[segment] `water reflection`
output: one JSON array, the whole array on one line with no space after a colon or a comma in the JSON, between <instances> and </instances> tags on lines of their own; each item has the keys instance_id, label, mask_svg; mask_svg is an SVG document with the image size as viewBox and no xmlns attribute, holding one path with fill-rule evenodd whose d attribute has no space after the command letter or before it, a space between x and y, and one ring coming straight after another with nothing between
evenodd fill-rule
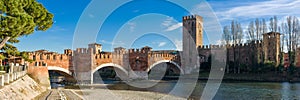
<instances>
[{"instance_id":1,"label":"water reflection","mask_svg":"<svg viewBox=\"0 0 300 100\"><path fill-rule=\"evenodd\" d=\"M299 96L300 92L300 84L298 83L290 84L292 83L284 82L286 83L282 83L281 95L281 99L283 100L287 100L290 99L288 100L295 99L300 99L300 94Z\"/></svg>"},{"instance_id":2,"label":"water reflection","mask_svg":"<svg viewBox=\"0 0 300 100\"><path fill-rule=\"evenodd\" d=\"M282 82L282 87L281 92L282 96L281 99L287 99L290 97L288 97L290 93L291 95L291 88L290 83L286 82L284 82L283 84Z\"/></svg>"}]
</instances>

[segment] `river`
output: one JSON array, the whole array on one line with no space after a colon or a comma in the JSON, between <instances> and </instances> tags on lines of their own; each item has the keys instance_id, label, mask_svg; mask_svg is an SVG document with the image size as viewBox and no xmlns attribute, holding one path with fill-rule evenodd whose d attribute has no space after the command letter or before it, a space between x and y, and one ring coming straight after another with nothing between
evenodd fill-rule
<instances>
[{"instance_id":1,"label":"river","mask_svg":"<svg viewBox=\"0 0 300 100\"><path fill-rule=\"evenodd\" d=\"M300 99L300 83L290 83L286 82L282 83L260 82L222 82L216 94L213 99L216 100L254 100L261 99L266 100L264 99L271 100L296 100ZM173 89L176 84L176 81L163 81L165 82L160 82L154 86L150 88L138 88L131 86L128 85L124 83L114 83L108 82L111 84L107 86L109 89L118 90L125 90L144 91L148 91L164 93L168 93ZM198 81L200 82L197 82L196 86L189 98L192 99L200 99L202 93L205 86L206 82L202 81ZM96 88L98 87L93 87Z\"/></svg>"},{"instance_id":2,"label":"river","mask_svg":"<svg viewBox=\"0 0 300 100\"><path fill-rule=\"evenodd\" d=\"M287 83L289 82L281 83L262 83L252 82L249 82L245 83L222 83L214 99L218 100L222 99L239 100L247 99L250 100L255 100L259 99L268 100L299 100L300 98L300 84L298 83Z\"/></svg>"}]
</instances>

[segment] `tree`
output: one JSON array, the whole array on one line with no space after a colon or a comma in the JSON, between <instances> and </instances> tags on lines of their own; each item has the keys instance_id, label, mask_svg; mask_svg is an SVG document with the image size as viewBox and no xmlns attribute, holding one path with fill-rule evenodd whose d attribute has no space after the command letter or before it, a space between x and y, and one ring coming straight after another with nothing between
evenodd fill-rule
<instances>
[{"instance_id":1,"label":"tree","mask_svg":"<svg viewBox=\"0 0 300 100\"><path fill-rule=\"evenodd\" d=\"M0 28L1 26L0 33L0 46L1 50L12 52L10 51L16 51L17 49L11 44L15 43L19 42L18 38L24 36L26 36L32 34L35 30L38 31L44 31L48 29L52 26L53 22L53 16L47 9L43 7L43 5L39 3L35 0L0 0Z\"/></svg>"},{"instance_id":2,"label":"tree","mask_svg":"<svg viewBox=\"0 0 300 100\"><path fill-rule=\"evenodd\" d=\"M272 17L274 18L270 18L269 29L271 32L278 32L278 21L277 16Z\"/></svg>"},{"instance_id":3,"label":"tree","mask_svg":"<svg viewBox=\"0 0 300 100\"><path fill-rule=\"evenodd\" d=\"M277 16L274 16L274 24L273 28L274 26L274 31L277 32L278 30L277 31L278 23L277 25L278 21Z\"/></svg>"},{"instance_id":4,"label":"tree","mask_svg":"<svg viewBox=\"0 0 300 100\"><path fill-rule=\"evenodd\" d=\"M261 20L263 21L262 24L263 22L262 29L263 27L262 31L263 35L265 33L267 33L267 25L265 19Z\"/></svg>"},{"instance_id":5,"label":"tree","mask_svg":"<svg viewBox=\"0 0 300 100\"><path fill-rule=\"evenodd\" d=\"M255 30L254 23L255 22L251 21L248 26L247 33L249 37L250 38L247 40L252 41L256 40L255 35Z\"/></svg>"},{"instance_id":6,"label":"tree","mask_svg":"<svg viewBox=\"0 0 300 100\"><path fill-rule=\"evenodd\" d=\"M225 26L223 30L223 38L225 42L226 46L226 48L228 48L231 46L229 45L231 40L230 27L229 26ZM229 53L228 49L226 51L227 55L226 53L227 56L226 61L227 65L226 63L226 72L229 73L229 65L230 67L229 62L229 55L228 57Z\"/></svg>"},{"instance_id":7,"label":"tree","mask_svg":"<svg viewBox=\"0 0 300 100\"><path fill-rule=\"evenodd\" d=\"M234 69L234 73L236 73L236 67L238 68L238 72L240 72L239 69L239 63L237 59L240 59L235 55L237 55L235 51L235 46L242 43L244 41L242 41L244 37L243 30L241 24L233 20L230 26L225 26L223 32L224 33L223 37L226 43L227 44L231 43L235 45L233 46L232 47L233 52L234 50L233 57L235 64L233 65ZM228 59L229 53L229 46L227 46L227 65L229 62L229 57ZM238 51L238 56L240 55ZM228 66L227 69L229 68Z\"/></svg>"},{"instance_id":8,"label":"tree","mask_svg":"<svg viewBox=\"0 0 300 100\"><path fill-rule=\"evenodd\" d=\"M296 58L295 53L297 49L299 44L299 40L300 34L299 32L300 26L298 18L294 16L289 16L286 18L286 22L283 22L280 27L281 27L280 30L283 34L283 39L285 39L286 43L286 45L285 45L287 49L289 58L290 67L293 67L295 64L295 60Z\"/></svg>"},{"instance_id":9,"label":"tree","mask_svg":"<svg viewBox=\"0 0 300 100\"><path fill-rule=\"evenodd\" d=\"M231 38L230 30L229 29L230 27L229 26L225 26L223 30L223 37L226 45L230 44Z\"/></svg>"},{"instance_id":10,"label":"tree","mask_svg":"<svg viewBox=\"0 0 300 100\"><path fill-rule=\"evenodd\" d=\"M261 30L260 26L261 28L260 22L258 18L256 18L255 23L256 36L256 40L260 40L261 38Z\"/></svg>"}]
</instances>

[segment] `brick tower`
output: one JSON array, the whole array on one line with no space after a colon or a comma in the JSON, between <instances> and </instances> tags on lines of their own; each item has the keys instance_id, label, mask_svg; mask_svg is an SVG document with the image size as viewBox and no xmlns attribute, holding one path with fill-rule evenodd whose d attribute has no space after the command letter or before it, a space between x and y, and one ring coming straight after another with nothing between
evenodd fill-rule
<instances>
[{"instance_id":1,"label":"brick tower","mask_svg":"<svg viewBox=\"0 0 300 100\"><path fill-rule=\"evenodd\" d=\"M202 46L203 44L203 20L201 16L197 15L194 15L190 16L184 16L182 22L183 20L183 53L182 66L184 69L185 73L190 73L193 68L196 67L197 67L195 63L197 62L197 47Z\"/></svg>"},{"instance_id":2,"label":"brick tower","mask_svg":"<svg viewBox=\"0 0 300 100\"><path fill-rule=\"evenodd\" d=\"M280 61L279 62L280 58L279 60L280 46L280 33L274 32L271 32L263 34L263 43L264 57L264 61L271 61L276 62L276 65L278 65Z\"/></svg>"}]
</instances>

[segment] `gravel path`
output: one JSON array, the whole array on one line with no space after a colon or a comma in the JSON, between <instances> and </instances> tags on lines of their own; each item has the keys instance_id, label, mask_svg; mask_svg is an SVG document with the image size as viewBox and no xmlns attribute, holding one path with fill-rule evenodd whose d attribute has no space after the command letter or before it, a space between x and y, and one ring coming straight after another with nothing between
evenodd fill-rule
<instances>
[{"instance_id":1,"label":"gravel path","mask_svg":"<svg viewBox=\"0 0 300 100\"><path fill-rule=\"evenodd\" d=\"M82 98L77 94L71 90L67 89L53 89L49 90L45 93L40 95L42 96L35 98L35 100L82 100Z\"/></svg>"},{"instance_id":2,"label":"gravel path","mask_svg":"<svg viewBox=\"0 0 300 100\"><path fill-rule=\"evenodd\" d=\"M87 89L85 90L72 90L74 91L78 94L79 94L84 98L87 100L186 100L186 99L179 97L174 96L160 93L152 92L134 91L121 90L117 90L99 89Z\"/></svg>"}]
</instances>

